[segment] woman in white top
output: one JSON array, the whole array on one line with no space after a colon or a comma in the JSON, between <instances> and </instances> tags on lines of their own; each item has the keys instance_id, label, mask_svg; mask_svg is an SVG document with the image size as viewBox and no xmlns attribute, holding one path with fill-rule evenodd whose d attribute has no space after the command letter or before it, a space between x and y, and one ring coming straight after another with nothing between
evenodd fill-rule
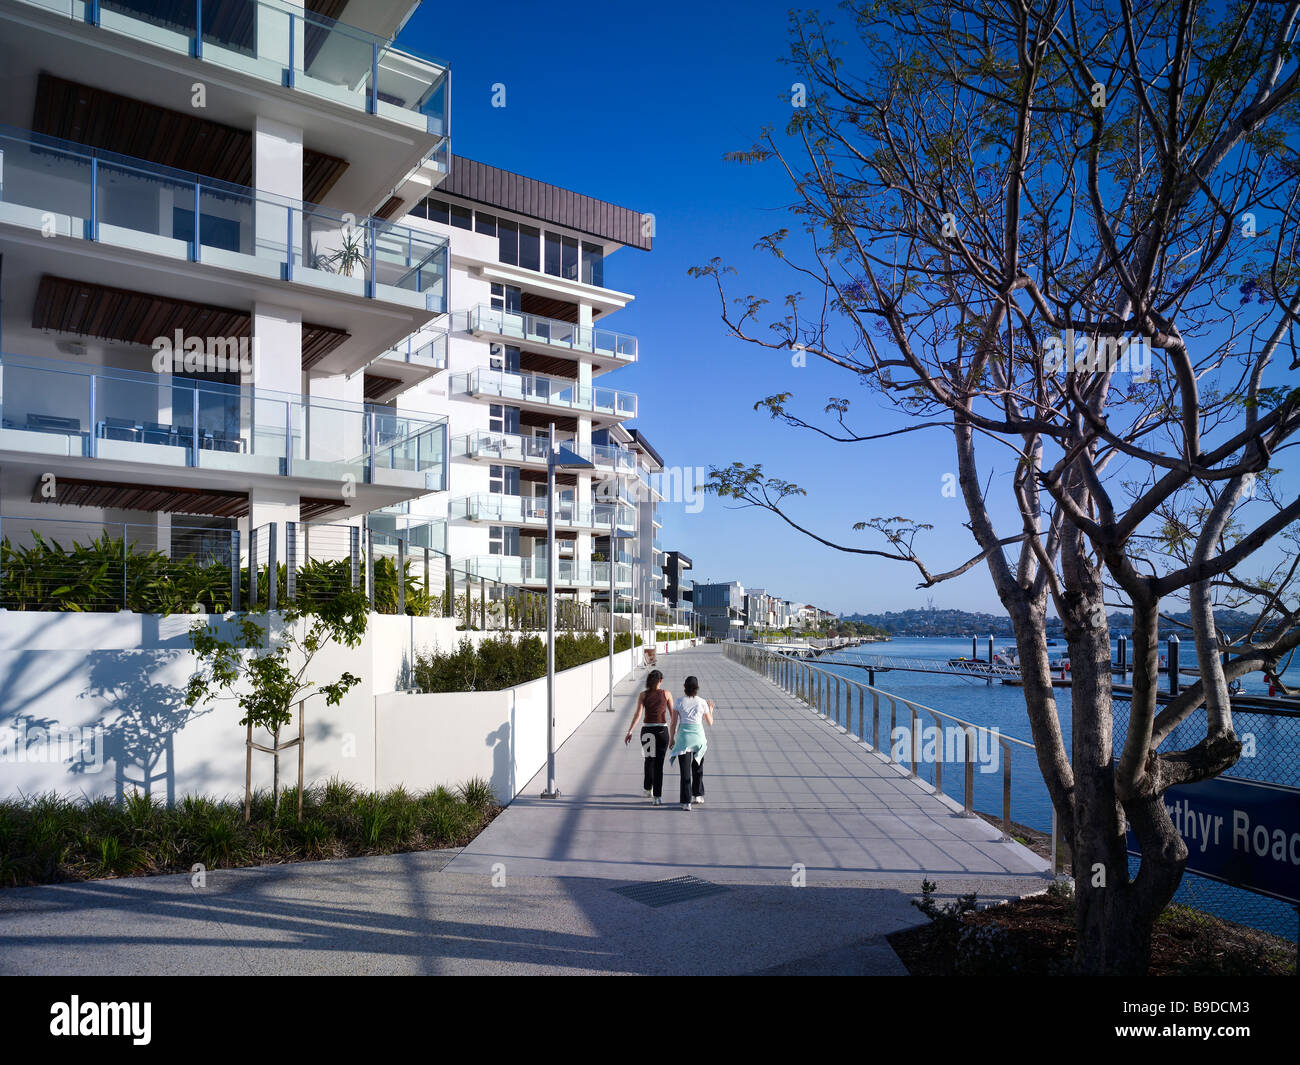
<instances>
[{"instance_id":1,"label":"woman in white top","mask_svg":"<svg viewBox=\"0 0 1300 1065\"><path fill-rule=\"evenodd\" d=\"M672 745L671 758L677 758L681 777L679 797L682 809L689 812L692 808L692 802L702 803L704 794L702 760L707 749L707 741L703 724L714 725L714 703L698 696L698 679L690 675L684 682L685 697L677 700L672 710L670 740Z\"/></svg>"}]
</instances>

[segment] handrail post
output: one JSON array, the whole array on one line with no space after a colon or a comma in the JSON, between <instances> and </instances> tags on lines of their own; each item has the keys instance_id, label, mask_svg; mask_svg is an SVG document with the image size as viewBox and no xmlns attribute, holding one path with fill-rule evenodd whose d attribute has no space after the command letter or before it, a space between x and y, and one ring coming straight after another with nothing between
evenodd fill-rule
<instances>
[{"instance_id":1,"label":"handrail post","mask_svg":"<svg viewBox=\"0 0 1300 1065\"><path fill-rule=\"evenodd\" d=\"M880 716L879 693L873 689L872 695L873 699L873 717L872 740L872 750L878 752L879 750L879 734Z\"/></svg>"},{"instance_id":2,"label":"handrail post","mask_svg":"<svg viewBox=\"0 0 1300 1065\"><path fill-rule=\"evenodd\" d=\"M918 776L918 760L919 756L917 727L918 715L915 706L909 702L908 706L910 714L911 736L911 770L910 775L914 778Z\"/></svg>"},{"instance_id":3,"label":"handrail post","mask_svg":"<svg viewBox=\"0 0 1300 1065\"><path fill-rule=\"evenodd\" d=\"M966 816L974 816L973 804L974 770L974 749L975 743L972 729L968 727L963 730L965 735L965 767L963 811Z\"/></svg>"},{"instance_id":4,"label":"handrail post","mask_svg":"<svg viewBox=\"0 0 1300 1065\"><path fill-rule=\"evenodd\" d=\"M272 521L268 526L269 531L268 548L268 609L273 611L277 609L278 603L278 574L277 553L278 523Z\"/></svg>"},{"instance_id":5,"label":"handrail post","mask_svg":"<svg viewBox=\"0 0 1300 1065\"><path fill-rule=\"evenodd\" d=\"M889 749L888 760L893 761L893 752L894 736L896 728L896 699L892 696L887 696L890 703L890 709L889 732L888 736L889 744Z\"/></svg>"},{"instance_id":6,"label":"handrail post","mask_svg":"<svg viewBox=\"0 0 1300 1065\"><path fill-rule=\"evenodd\" d=\"M201 185L196 179L193 190L193 210L194 218L193 237L190 252L190 262L201 262L201 232L200 228L201 200Z\"/></svg>"},{"instance_id":7,"label":"handrail post","mask_svg":"<svg viewBox=\"0 0 1300 1065\"><path fill-rule=\"evenodd\" d=\"M1003 772L1003 802L1002 837L1004 841L1010 839L1011 817L1011 754L1010 745L1004 740L998 740L1004 761Z\"/></svg>"},{"instance_id":8,"label":"handrail post","mask_svg":"<svg viewBox=\"0 0 1300 1065\"><path fill-rule=\"evenodd\" d=\"M930 714L934 719L936 731L936 748L935 771L935 791L937 795L943 795L943 786L942 777L943 773L944 751L943 740L945 736L937 714L931 709Z\"/></svg>"},{"instance_id":9,"label":"handrail post","mask_svg":"<svg viewBox=\"0 0 1300 1065\"><path fill-rule=\"evenodd\" d=\"M97 385L98 375L91 374L88 379L89 421L88 450L90 457L97 457L98 449L97 402Z\"/></svg>"},{"instance_id":10,"label":"handrail post","mask_svg":"<svg viewBox=\"0 0 1300 1065\"><path fill-rule=\"evenodd\" d=\"M397 547L398 552L397 559L397 597L398 607L397 612L399 616L404 616L406 603L405 590L406 555L406 539L400 538Z\"/></svg>"},{"instance_id":11,"label":"handrail post","mask_svg":"<svg viewBox=\"0 0 1300 1065\"><path fill-rule=\"evenodd\" d=\"M374 545L374 531L367 526L364 530L364 535L366 547L366 583L369 609L372 613L375 609L376 589L376 583Z\"/></svg>"},{"instance_id":12,"label":"handrail post","mask_svg":"<svg viewBox=\"0 0 1300 1065\"><path fill-rule=\"evenodd\" d=\"M198 386L199 382L195 381L191 391L192 445L190 457L190 466L197 468L200 464L200 445L201 441L200 422L200 395ZM256 438L255 426L250 428L250 451L253 450L253 442Z\"/></svg>"},{"instance_id":13,"label":"handrail post","mask_svg":"<svg viewBox=\"0 0 1300 1065\"><path fill-rule=\"evenodd\" d=\"M286 602L291 603L296 602L297 533L299 523L294 521L287 521L285 525L286 537Z\"/></svg>"},{"instance_id":14,"label":"handrail post","mask_svg":"<svg viewBox=\"0 0 1300 1065\"><path fill-rule=\"evenodd\" d=\"M240 571L240 534L238 530L232 530L230 536L231 584L231 611L238 611L240 607L241 576Z\"/></svg>"},{"instance_id":15,"label":"handrail post","mask_svg":"<svg viewBox=\"0 0 1300 1065\"><path fill-rule=\"evenodd\" d=\"M249 548L249 606L250 610L256 607L258 600L257 530L250 527Z\"/></svg>"}]
</instances>

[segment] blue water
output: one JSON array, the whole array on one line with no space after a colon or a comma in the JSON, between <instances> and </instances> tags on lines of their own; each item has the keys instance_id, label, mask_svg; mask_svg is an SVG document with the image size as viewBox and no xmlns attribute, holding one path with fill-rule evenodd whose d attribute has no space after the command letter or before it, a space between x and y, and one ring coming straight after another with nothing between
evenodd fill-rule
<instances>
[{"instance_id":1,"label":"blue water","mask_svg":"<svg viewBox=\"0 0 1300 1065\"><path fill-rule=\"evenodd\" d=\"M875 687L1014 738L1033 742L1021 688L979 678L897 671L877 672ZM1229 774L1300 787L1300 720L1239 711L1233 715L1238 735L1254 734L1257 754L1234 765ZM1188 875L1178 898L1200 908L1289 937L1295 934L1296 917L1286 905ZM1052 807L1032 750L1011 744L1011 819L1046 832L1051 830ZM967 638L900 638L836 653L841 657L901 657L939 661L971 655L971 639ZM1003 804L1003 762L1000 751L994 772L975 772L973 785L975 809L1000 818ZM964 766L957 748L954 759L943 759L942 782L944 792L959 799L963 796ZM1203 721L1194 715L1163 745L1166 750L1190 745L1203 736ZM1069 688L1056 688L1055 692L1067 754L1071 744L1071 705ZM867 682L869 673L860 667L825 665L826 670L852 681ZM1127 726L1127 702L1115 702L1115 732L1118 751ZM843 724L845 689L834 687L826 707ZM880 747L888 749L889 705L880 700ZM859 730L859 697L855 690L848 694L851 732ZM1267 686L1257 673L1244 681L1243 689L1246 694L1266 694ZM1180 667L1191 668L1197 659L1190 640L1180 646ZM1299 655L1282 675L1289 684L1300 685ZM871 740L873 703L869 693L865 702L865 736ZM922 760L917 775L934 784L935 764ZM897 724L909 725L911 712L897 704ZM1049 650L1053 657L1068 653L1063 640ZM1012 639L994 640L996 650L1015 646ZM980 658L987 656L986 635L979 642ZM923 714L921 724L929 727L933 719ZM905 748L902 761L910 762L910 748Z\"/></svg>"}]
</instances>

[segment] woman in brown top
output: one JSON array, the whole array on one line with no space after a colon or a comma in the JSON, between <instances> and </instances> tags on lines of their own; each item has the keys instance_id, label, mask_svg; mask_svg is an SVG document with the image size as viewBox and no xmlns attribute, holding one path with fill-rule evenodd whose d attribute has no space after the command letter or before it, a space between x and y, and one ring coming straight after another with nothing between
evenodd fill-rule
<instances>
[{"instance_id":1,"label":"woman in brown top","mask_svg":"<svg viewBox=\"0 0 1300 1065\"><path fill-rule=\"evenodd\" d=\"M645 797L651 798L652 805L661 805L664 762L669 746L668 723L672 702L662 687L663 673L653 669L647 676L645 689L639 694L634 714L625 738L625 745L629 744L638 721L644 711L645 721L639 735L644 756L643 788Z\"/></svg>"}]
</instances>

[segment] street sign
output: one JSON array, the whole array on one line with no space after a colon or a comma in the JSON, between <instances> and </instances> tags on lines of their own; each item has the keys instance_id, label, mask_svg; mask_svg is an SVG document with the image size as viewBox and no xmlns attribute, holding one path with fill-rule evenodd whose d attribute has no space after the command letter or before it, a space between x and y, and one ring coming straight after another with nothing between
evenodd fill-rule
<instances>
[{"instance_id":1,"label":"street sign","mask_svg":"<svg viewBox=\"0 0 1300 1065\"><path fill-rule=\"evenodd\" d=\"M1291 903L1300 903L1300 789L1252 781L1223 777L1169 788L1163 796L1164 803L1188 850L1187 871ZM1140 854L1132 829L1128 833L1129 853Z\"/></svg>"}]
</instances>

